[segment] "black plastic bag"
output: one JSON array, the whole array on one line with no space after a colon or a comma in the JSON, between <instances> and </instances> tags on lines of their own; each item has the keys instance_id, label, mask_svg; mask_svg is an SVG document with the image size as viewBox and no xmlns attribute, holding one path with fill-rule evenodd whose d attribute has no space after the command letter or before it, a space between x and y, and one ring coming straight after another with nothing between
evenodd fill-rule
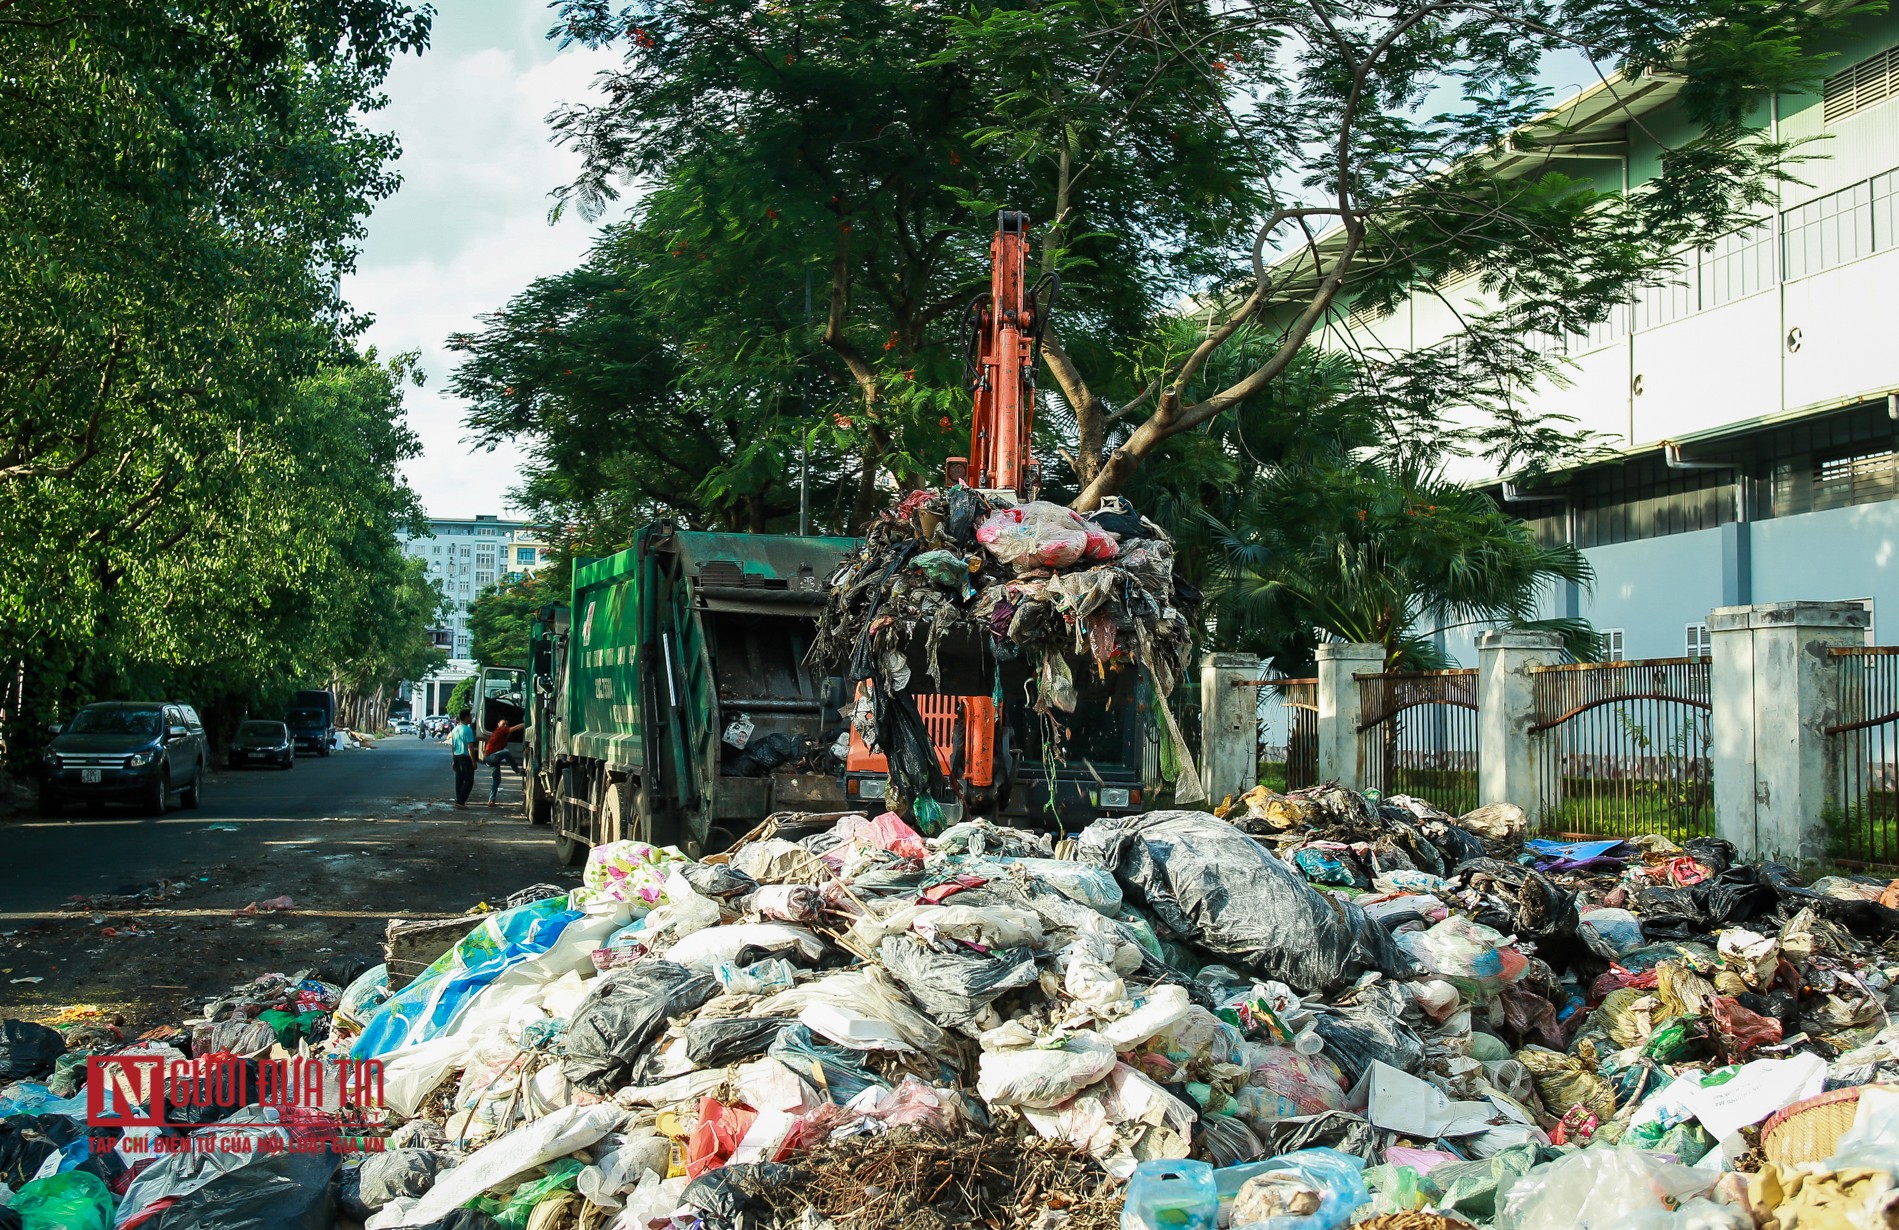
<instances>
[{"instance_id":1,"label":"black plastic bag","mask_svg":"<svg viewBox=\"0 0 1899 1230\"><path fill-rule=\"evenodd\" d=\"M56 1152L64 1141L55 1139L59 1134L58 1123L70 1125L71 1121L57 1115L43 1116L49 1122L42 1128L41 1117L29 1115L14 1115L0 1119L0 1183L17 1190L22 1184L32 1179L45 1158Z\"/></svg>"},{"instance_id":2,"label":"black plastic bag","mask_svg":"<svg viewBox=\"0 0 1899 1230\"><path fill-rule=\"evenodd\" d=\"M1264 1157L1278 1157L1301 1149L1327 1147L1373 1162L1379 1133L1366 1119L1346 1111L1327 1111L1315 1116L1291 1118L1263 1123L1257 1129Z\"/></svg>"},{"instance_id":3,"label":"black plastic bag","mask_svg":"<svg viewBox=\"0 0 1899 1230\"><path fill-rule=\"evenodd\" d=\"M1034 983L1038 977L1033 951L1027 948L998 950L987 954L970 951L937 951L909 933L887 936L879 946L878 959L914 1000L919 1009L945 1028L974 1031L984 1010L1004 992Z\"/></svg>"},{"instance_id":4,"label":"black plastic bag","mask_svg":"<svg viewBox=\"0 0 1899 1230\"><path fill-rule=\"evenodd\" d=\"M1325 1042L1325 1055L1339 1066L1349 1085L1357 1082L1377 1061L1406 1072L1413 1072L1421 1061L1425 1045L1400 1017L1406 1005L1406 995L1391 982L1377 982L1355 993L1351 1003L1324 1007L1312 1017L1312 1028Z\"/></svg>"},{"instance_id":5,"label":"black plastic bag","mask_svg":"<svg viewBox=\"0 0 1899 1230\"><path fill-rule=\"evenodd\" d=\"M149 1230L333 1230L337 1209L335 1178L340 1159L331 1152L290 1152L265 1154L181 1197L146 1224Z\"/></svg>"},{"instance_id":6,"label":"black plastic bag","mask_svg":"<svg viewBox=\"0 0 1899 1230\"><path fill-rule=\"evenodd\" d=\"M951 543L964 552L976 551L978 545L976 530L979 524L990 512L986 501L972 489L961 486L951 487L947 498L948 506L943 525L944 534Z\"/></svg>"},{"instance_id":7,"label":"black plastic bag","mask_svg":"<svg viewBox=\"0 0 1899 1230\"><path fill-rule=\"evenodd\" d=\"M819 1064L825 1088L834 1102L841 1105L871 1086L888 1088L888 1081L865 1065L866 1054L818 1040L808 1027L801 1024L791 1024L780 1033L767 1049L767 1054L800 1075L811 1073L813 1062Z\"/></svg>"},{"instance_id":8,"label":"black plastic bag","mask_svg":"<svg viewBox=\"0 0 1899 1230\"><path fill-rule=\"evenodd\" d=\"M880 679L872 678L869 683L880 750L887 758L889 782L902 799L911 801L940 794L945 785L942 767L913 698L908 693L893 693Z\"/></svg>"},{"instance_id":9,"label":"black plastic bag","mask_svg":"<svg viewBox=\"0 0 1899 1230\"><path fill-rule=\"evenodd\" d=\"M1304 994L1319 994L1351 982L1367 969L1405 977L1417 973L1416 966L1358 906L1321 893L1250 837L1208 813L1188 811L1163 811L1094 821L1079 837L1079 857L1110 870L1131 900L1149 911L1166 929L1196 947L1257 976L1281 981Z\"/></svg>"},{"instance_id":10,"label":"black plastic bag","mask_svg":"<svg viewBox=\"0 0 1899 1230\"><path fill-rule=\"evenodd\" d=\"M457 1159L445 1153L413 1147L393 1149L370 1155L358 1170L359 1196L362 1205L373 1211L400 1197L417 1198L427 1193L441 1174L457 1164Z\"/></svg>"},{"instance_id":11,"label":"black plastic bag","mask_svg":"<svg viewBox=\"0 0 1899 1230\"><path fill-rule=\"evenodd\" d=\"M66 1049L64 1039L58 1031L43 1025L14 1019L0 1020L0 1077L9 1080L31 1077L49 1072Z\"/></svg>"},{"instance_id":12,"label":"black plastic bag","mask_svg":"<svg viewBox=\"0 0 1899 1230\"><path fill-rule=\"evenodd\" d=\"M1708 867L1713 875L1719 875L1739 862L1738 850L1730 841L1716 837L1697 837L1683 843L1683 849L1698 862Z\"/></svg>"},{"instance_id":13,"label":"black plastic bag","mask_svg":"<svg viewBox=\"0 0 1899 1230\"><path fill-rule=\"evenodd\" d=\"M755 891L758 885L748 874L726 865L691 862L684 867L682 874L695 891L710 898L726 898Z\"/></svg>"},{"instance_id":14,"label":"black plastic bag","mask_svg":"<svg viewBox=\"0 0 1899 1230\"><path fill-rule=\"evenodd\" d=\"M719 1067L764 1053L790 1021L783 1018L726 1018L711 1020L695 1020L685 1027L686 1056L695 1066L700 1068Z\"/></svg>"},{"instance_id":15,"label":"black plastic bag","mask_svg":"<svg viewBox=\"0 0 1899 1230\"><path fill-rule=\"evenodd\" d=\"M571 1082L592 1093L607 1097L626 1085L642 1053L673 1018L695 1010L720 991L714 978L668 961L651 960L612 971L572 1015L565 1037L567 1054L561 1069Z\"/></svg>"},{"instance_id":16,"label":"black plastic bag","mask_svg":"<svg viewBox=\"0 0 1899 1230\"><path fill-rule=\"evenodd\" d=\"M794 1166L765 1162L727 1165L704 1174L688 1185L681 1197L683 1203L699 1210L707 1230L735 1230L746 1223L745 1214L759 1195L768 1188L796 1180L800 1174Z\"/></svg>"},{"instance_id":17,"label":"black plastic bag","mask_svg":"<svg viewBox=\"0 0 1899 1230\"><path fill-rule=\"evenodd\" d=\"M1442 855L1446 868L1453 868L1472 860L1485 858L1488 852L1481 838L1447 820L1429 820L1419 825L1419 831Z\"/></svg>"},{"instance_id":18,"label":"black plastic bag","mask_svg":"<svg viewBox=\"0 0 1899 1230\"><path fill-rule=\"evenodd\" d=\"M1779 892L1758 866L1745 865L1732 867L1694 886L1692 890L1712 923L1719 927L1743 924L1775 910L1779 903Z\"/></svg>"}]
</instances>

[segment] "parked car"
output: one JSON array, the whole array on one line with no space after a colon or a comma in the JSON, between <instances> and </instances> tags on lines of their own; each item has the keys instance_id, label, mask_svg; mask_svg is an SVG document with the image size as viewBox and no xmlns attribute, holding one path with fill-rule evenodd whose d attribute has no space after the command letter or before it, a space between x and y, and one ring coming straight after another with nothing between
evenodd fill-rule
<instances>
[{"instance_id":1,"label":"parked car","mask_svg":"<svg viewBox=\"0 0 1899 1230\"><path fill-rule=\"evenodd\" d=\"M410 734L415 733L416 727L414 723L405 718L396 718L391 721L390 726L399 734Z\"/></svg>"},{"instance_id":2,"label":"parked car","mask_svg":"<svg viewBox=\"0 0 1899 1230\"><path fill-rule=\"evenodd\" d=\"M52 742L42 757L41 814L58 815L69 802L119 802L139 805L152 814L163 814L175 796L186 809L198 806L208 763L208 746L200 717L191 706L177 702L103 702L82 707Z\"/></svg>"},{"instance_id":3,"label":"parked car","mask_svg":"<svg viewBox=\"0 0 1899 1230\"><path fill-rule=\"evenodd\" d=\"M240 726L229 750L229 761L232 768L253 764L274 764L287 770L294 767L295 752L290 731L285 722L261 720L244 722Z\"/></svg>"}]
</instances>

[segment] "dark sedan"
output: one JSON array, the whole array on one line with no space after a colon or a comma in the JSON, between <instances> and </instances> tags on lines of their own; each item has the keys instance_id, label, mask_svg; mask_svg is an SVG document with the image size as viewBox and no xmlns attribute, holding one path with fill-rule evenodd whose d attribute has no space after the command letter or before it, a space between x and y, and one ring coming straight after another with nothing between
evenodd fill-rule
<instances>
[{"instance_id":1,"label":"dark sedan","mask_svg":"<svg viewBox=\"0 0 1899 1230\"><path fill-rule=\"evenodd\" d=\"M232 768L255 764L271 764L286 769L294 768L295 753L291 734L286 723L274 721L247 721L240 726L229 750L229 762Z\"/></svg>"}]
</instances>

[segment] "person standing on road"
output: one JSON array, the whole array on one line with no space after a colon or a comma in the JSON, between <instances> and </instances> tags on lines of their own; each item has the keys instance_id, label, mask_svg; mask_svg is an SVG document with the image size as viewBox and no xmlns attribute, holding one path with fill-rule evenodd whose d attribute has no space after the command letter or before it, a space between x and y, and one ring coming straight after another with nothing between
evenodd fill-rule
<instances>
[{"instance_id":1,"label":"person standing on road","mask_svg":"<svg viewBox=\"0 0 1899 1230\"><path fill-rule=\"evenodd\" d=\"M473 726L471 710L464 709L459 712L456 725L449 739L455 782L455 808L465 810L468 806L467 801L474 785L476 736Z\"/></svg>"},{"instance_id":2,"label":"person standing on road","mask_svg":"<svg viewBox=\"0 0 1899 1230\"><path fill-rule=\"evenodd\" d=\"M496 806L503 767L511 767L518 776L525 777L525 773L510 744L511 735L518 728L503 719L496 726L483 747L482 760L492 768L491 790L488 804L491 808Z\"/></svg>"}]
</instances>

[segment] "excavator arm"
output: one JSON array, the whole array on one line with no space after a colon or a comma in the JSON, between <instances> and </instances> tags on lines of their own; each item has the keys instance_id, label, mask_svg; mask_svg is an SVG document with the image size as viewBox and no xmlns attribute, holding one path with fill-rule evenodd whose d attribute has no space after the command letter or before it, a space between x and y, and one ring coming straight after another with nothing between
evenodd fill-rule
<instances>
[{"instance_id":1,"label":"excavator arm","mask_svg":"<svg viewBox=\"0 0 1899 1230\"><path fill-rule=\"evenodd\" d=\"M971 303L966 323L966 383L974 400L970 456L949 458L947 479L1021 500L1034 499L1041 477L1031 452L1036 365L1047 312L1058 284L1053 274L1033 286L1028 283L1028 218L1019 211L1001 210L991 247L992 271L990 292Z\"/></svg>"}]
</instances>

